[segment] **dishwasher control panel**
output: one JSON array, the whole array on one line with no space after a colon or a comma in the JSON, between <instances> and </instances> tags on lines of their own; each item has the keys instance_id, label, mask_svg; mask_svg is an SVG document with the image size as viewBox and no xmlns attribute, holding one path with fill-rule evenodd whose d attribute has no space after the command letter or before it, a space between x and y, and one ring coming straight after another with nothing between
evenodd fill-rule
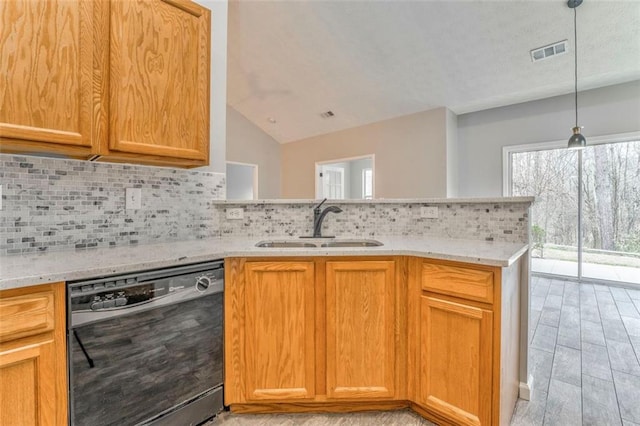
<instances>
[{"instance_id":1,"label":"dishwasher control panel","mask_svg":"<svg viewBox=\"0 0 640 426\"><path fill-rule=\"evenodd\" d=\"M141 273L136 276L132 275L119 277L110 279L106 278L69 284L68 291L69 305L71 312L85 312L122 309L150 302L167 296L176 295L180 293L193 293L202 294L212 290L215 283L219 288L224 280L224 268L189 271L183 273L164 276L158 272Z\"/></svg>"}]
</instances>

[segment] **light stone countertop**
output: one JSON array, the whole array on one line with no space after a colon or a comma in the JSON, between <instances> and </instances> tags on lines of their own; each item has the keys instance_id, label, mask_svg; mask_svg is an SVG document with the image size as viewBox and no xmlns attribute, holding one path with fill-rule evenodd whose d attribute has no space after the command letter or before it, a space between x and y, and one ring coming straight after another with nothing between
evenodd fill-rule
<instances>
[{"instance_id":1,"label":"light stone countertop","mask_svg":"<svg viewBox=\"0 0 640 426\"><path fill-rule=\"evenodd\" d=\"M21 255L0 256L0 290L23 287L53 282L77 280L187 264L230 257L321 256L353 256L406 255L429 258L451 260L495 266L508 267L528 250L526 244L426 237L374 237L385 245L378 247L336 248L259 248L254 246L260 238L217 238L106 248L100 248ZM272 237L263 239L305 241L309 240L289 237Z\"/></svg>"}]
</instances>

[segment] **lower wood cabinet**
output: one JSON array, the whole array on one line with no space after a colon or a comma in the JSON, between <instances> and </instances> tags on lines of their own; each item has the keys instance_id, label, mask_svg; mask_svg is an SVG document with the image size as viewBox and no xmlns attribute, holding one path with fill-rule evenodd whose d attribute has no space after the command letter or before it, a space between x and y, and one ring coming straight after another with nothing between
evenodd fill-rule
<instances>
[{"instance_id":1,"label":"lower wood cabinet","mask_svg":"<svg viewBox=\"0 0 640 426\"><path fill-rule=\"evenodd\" d=\"M326 396L331 399L384 398L394 398L395 358L395 261L331 261L326 263Z\"/></svg>"},{"instance_id":2,"label":"lower wood cabinet","mask_svg":"<svg viewBox=\"0 0 640 426\"><path fill-rule=\"evenodd\" d=\"M504 268L410 257L318 257L311 258L235 258L226 260L225 317L225 403L238 412L343 411L410 407L434 423L472 426L508 425L517 399L519 384L519 345L520 263Z\"/></svg>"},{"instance_id":3,"label":"lower wood cabinet","mask_svg":"<svg viewBox=\"0 0 640 426\"><path fill-rule=\"evenodd\" d=\"M396 341L398 337L395 312L396 298L396 262L390 258L371 260L335 260L322 258L318 260L280 259L226 259L225 318L225 403L230 405L257 402L313 402L337 400L355 401L360 400L393 399L396 395L395 385L397 360Z\"/></svg>"},{"instance_id":4,"label":"lower wood cabinet","mask_svg":"<svg viewBox=\"0 0 640 426\"><path fill-rule=\"evenodd\" d=\"M492 407L492 391L493 315L491 311L464 303L450 301L423 295L420 299L420 305L419 388L416 402L446 418L452 420L461 425L491 425Z\"/></svg>"},{"instance_id":5,"label":"lower wood cabinet","mask_svg":"<svg viewBox=\"0 0 640 426\"><path fill-rule=\"evenodd\" d=\"M0 424L4 426L17 425L67 425L67 391L64 292L64 283L57 283L0 292Z\"/></svg>"},{"instance_id":6,"label":"lower wood cabinet","mask_svg":"<svg viewBox=\"0 0 640 426\"><path fill-rule=\"evenodd\" d=\"M279 399L306 399L315 397L315 307L314 262L246 262L244 270L244 300L238 302L245 315L244 352L245 364L244 373L245 378L245 395L247 401L255 401Z\"/></svg>"}]
</instances>

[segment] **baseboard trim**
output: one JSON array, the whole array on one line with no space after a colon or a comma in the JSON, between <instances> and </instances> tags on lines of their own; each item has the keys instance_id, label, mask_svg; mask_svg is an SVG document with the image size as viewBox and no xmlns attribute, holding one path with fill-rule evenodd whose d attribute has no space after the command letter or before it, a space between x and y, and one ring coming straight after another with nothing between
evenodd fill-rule
<instances>
[{"instance_id":1,"label":"baseboard trim","mask_svg":"<svg viewBox=\"0 0 640 426\"><path fill-rule=\"evenodd\" d=\"M300 402L294 403L290 402L286 403L279 402L267 403L230 404L230 408L233 413L290 413L321 412L327 413L336 412L351 412L376 410L385 411L401 409L409 407L409 401L404 400L402 401L369 401L365 402L361 401L350 401L338 402L334 401L320 402Z\"/></svg>"},{"instance_id":2,"label":"baseboard trim","mask_svg":"<svg viewBox=\"0 0 640 426\"><path fill-rule=\"evenodd\" d=\"M519 387L519 398L525 400L529 401L533 392L533 386L534 380L532 375L529 375L527 382L520 382Z\"/></svg>"}]
</instances>

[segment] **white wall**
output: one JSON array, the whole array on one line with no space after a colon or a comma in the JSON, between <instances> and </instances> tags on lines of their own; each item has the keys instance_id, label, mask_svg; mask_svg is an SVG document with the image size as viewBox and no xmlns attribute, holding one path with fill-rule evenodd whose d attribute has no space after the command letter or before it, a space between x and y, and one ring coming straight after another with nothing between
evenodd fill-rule
<instances>
[{"instance_id":1,"label":"white wall","mask_svg":"<svg viewBox=\"0 0 640 426\"><path fill-rule=\"evenodd\" d=\"M227 134L226 149L227 161L231 161L258 165L258 198L269 199L280 198L281 166L281 145L229 105L226 109L227 113Z\"/></svg>"},{"instance_id":2,"label":"white wall","mask_svg":"<svg viewBox=\"0 0 640 426\"><path fill-rule=\"evenodd\" d=\"M446 162L447 142L446 107L400 117L310 138L296 142L284 144L282 148L282 198L313 198L315 162L375 154L375 198L410 198L445 197L447 193L447 171Z\"/></svg>"},{"instance_id":3,"label":"white wall","mask_svg":"<svg viewBox=\"0 0 640 426\"><path fill-rule=\"evenodd\" d=\"M195 0L200 4L207 8L211 11L211 57L210 104L210 165L199 169L225 173L226 142L226 103L227 93L226 89L227 79L227 14L228 4L227 0Z\"/></svg>"},{"instance_id":4,"label":"white wall","mask_svg":"<svg viewBox=\"0 0 640 426\"><path fill-rule=\"evenodd\" d=\"M458 116L459 180L459 196L464 197L502 196L502 146L561 140L568 140L575 122L574 97L570 94L509 106L466 114ZM579 93L579 124L584 127L583 131L588 143L589 137L636 131L640 131L640 80L628 83L591 90Z\"/></svg>"}]
</instances>

